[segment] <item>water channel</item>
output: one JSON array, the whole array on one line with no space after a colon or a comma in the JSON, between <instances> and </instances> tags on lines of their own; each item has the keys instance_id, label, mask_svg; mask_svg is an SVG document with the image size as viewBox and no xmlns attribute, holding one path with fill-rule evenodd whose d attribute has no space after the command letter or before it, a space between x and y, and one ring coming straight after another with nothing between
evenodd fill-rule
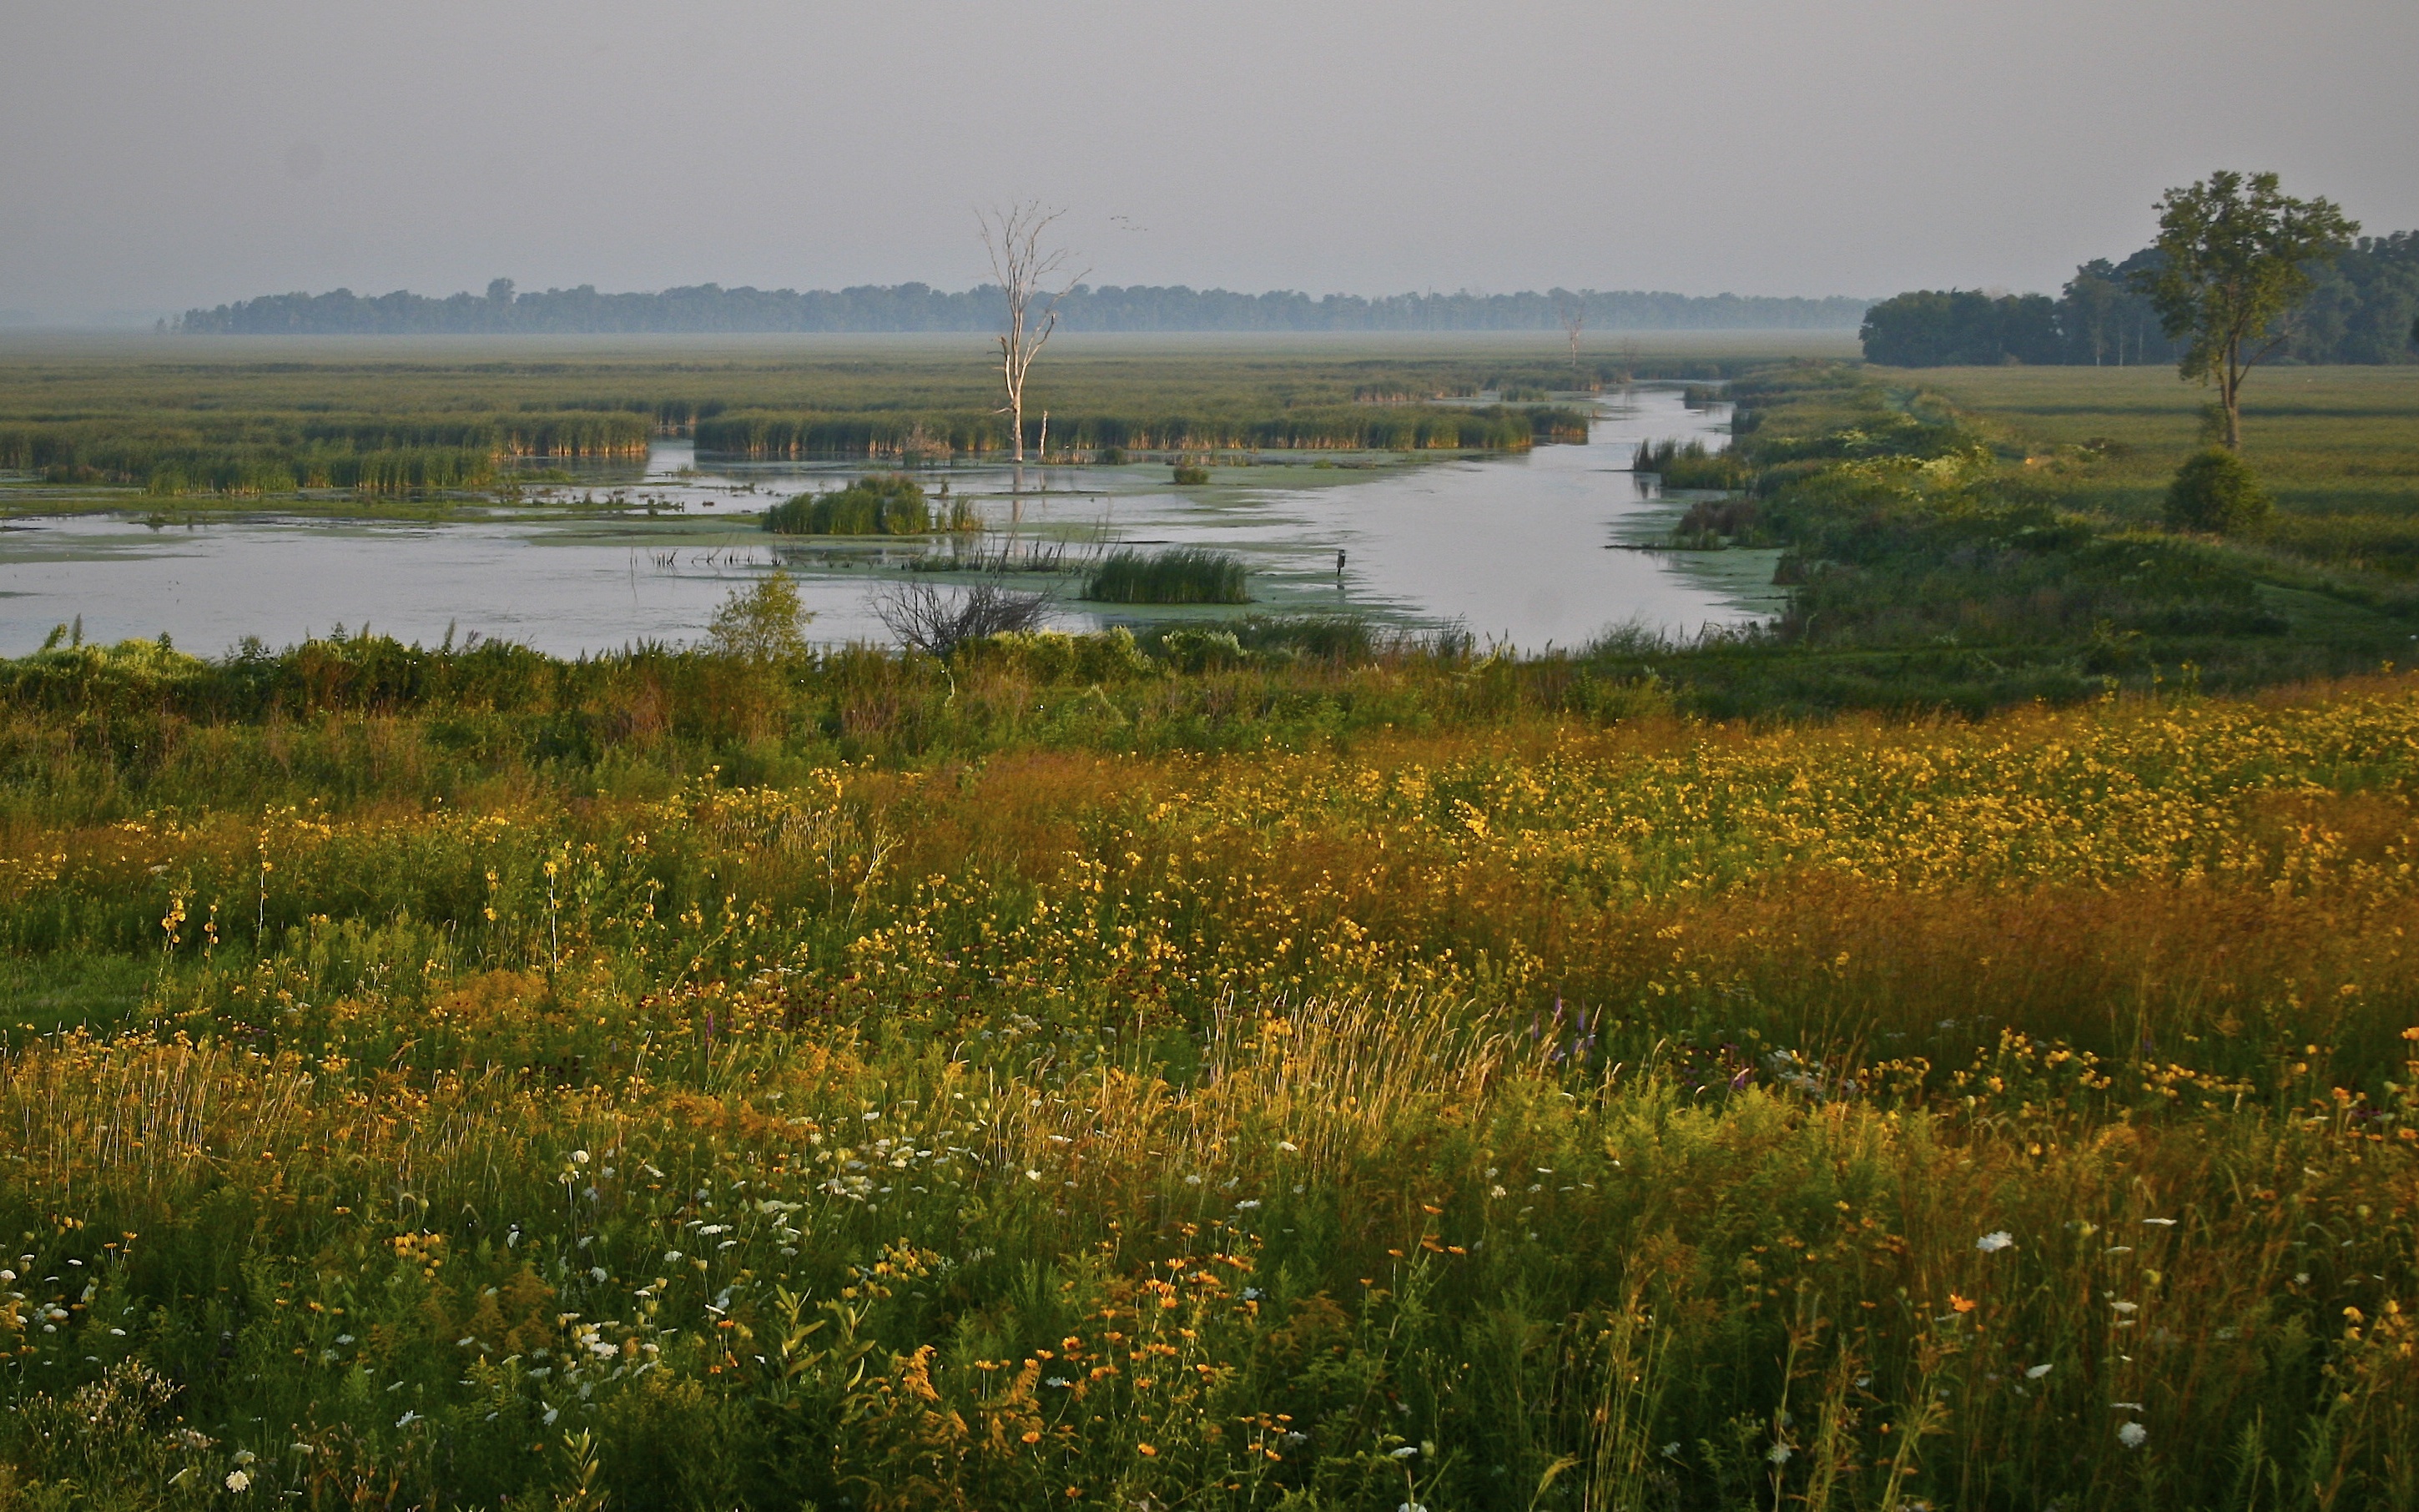
<instances>
[{"instance_id":1,"label":"water channel","mask_svg":"<svg viewBox=\"0 0 2419 1512\"><path fill-rule=\"evenodd\" d=\"M165 634L189 652L216 653L250 636L277 646L342 625L428 643L473 632L565 655L696 639L730 592L779 564L796 578L819 640L887 640L868 603L872 587L939 547L920 542L771 537L754 517L795 491L834 486L865 470L843 464L699 464L686 442L665 442L646 461L512 510L462 510L441 522L392 522L257 513L11 515L0 523L0 655L32 651L54 626L80 617L87 640ZM1609 628L1632 623L1677 635L1768 617L1780 607L1767 551L1652 552L1682 506L1626 470L1637 443L1669 438L1727 444L1725 409L1686 407L1679 389L1639 388L1603 400L1586 445L1553 445L1505 457L1410 464L1264 455L1256 466L1212 468L1209 486L1175 488L1166 466L1025 468L1021 492L1006 465L957 466L924 475L978 502L992 550L1059 552L1070 564L1117 546L1202 545L1234 551L1247 563L1255 612L1349 612L1412 627L1463 626L1481 641L1529 650L1576 645ZM1063 579L1055 622L1066 628L1240 610L1123 609L1075 601L1080 583Z\"/></svg>"}]
</instances>

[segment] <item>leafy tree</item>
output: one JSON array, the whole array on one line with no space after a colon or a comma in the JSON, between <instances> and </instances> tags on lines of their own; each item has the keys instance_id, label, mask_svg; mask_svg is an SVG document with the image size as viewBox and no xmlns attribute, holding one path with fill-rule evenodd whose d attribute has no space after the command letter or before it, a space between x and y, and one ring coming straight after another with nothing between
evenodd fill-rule
<instances>
[{"instance_id":1,"label":"leafy tree","mask_svg":"<svg viewBox=\"0 0 2419 1512\"><path fill-rule=\"evenodd\" d=\"M2211 447L2185 461L2171 484L2165 502L2165 514L2170 526L2222 534L2239 534L2254 532L2266 523L2272 513L2272 501L2253 471L2235 451Z\"/></svg>"},{"instance_id":2,"label":"leafy tree","mask_svg":"<svg viewBox=\"0 0 2419 1512\"><path fill-rule=\"evenodd\" d=\"M2332 260L2360 229L2327 199L2300 200L2282 194L2275 173L2243 175L2220 169L2204 181L2166 192L2160 201L2159 267L2137 275L2140 287L2157 308L2166 333L2186 343L2179 366L2181 378L2213 383L2225 419L2224 445L2240 450L2240 387L2249 367L2277 352L2290 337L2287 320L2313 286L2312 264Z\"/></svg>"},{"instance_id":3,"label":"leafy tree","mask_svg":"<svg viewBox=\"0 0 2419 1512\"><path fill-rule=\"evenodd\" d=\"M803 658L809 649L802 627L814 617L803 608L794 584L786 573L777 570L748 589L735 590L716 612L708 629L708 647L712 652L763 666Z\"/></svg>"}]
</instances>

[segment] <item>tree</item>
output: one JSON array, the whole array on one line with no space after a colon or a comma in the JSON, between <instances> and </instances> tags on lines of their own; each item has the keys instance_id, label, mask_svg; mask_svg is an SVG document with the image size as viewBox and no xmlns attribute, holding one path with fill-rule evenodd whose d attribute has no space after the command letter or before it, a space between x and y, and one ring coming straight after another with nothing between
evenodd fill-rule
<instances>
[{"instance_id":1,"label":"tree","mask_svg":"<svg viewBox=\"0 0 2419 1512\"><path fill-rule=\"evenodd\" d=\"M2079 266L2073 278L2063 288L2059 313L2060 329L2080 352L2088 351L2092 365L2102 365L2107 353L2124 291L2116 280L2114 267L2103 258Z\"/></svg>"},{"instance_id":2,"label":"tree","mask_svg":"<svg viewBox=\"0 0 2419 1512\"><path fill-rule=\"evenodd\" d=\"M1574 372L1578 371L1579 340L1586 322L1586 305L1583 296L1557 288L1553 293L1559 318L1567 337L1570 359Z\"/></svg>"},{"instance_id":3,"label":"tree","mask_svg":"<svg viewBox=\"0 0 2419 1512\"><path fill-rule=\"evenodd\" d=\"M2156 307L2166 334L2185 344L2178 367L2182 378L2213 384L2224 419L2224 445L2240 450L2240 387L2249 368L2278 351L2290 337L2289 319L2313 285L2312 265L2331 261L2360 229L2325 198L2303 201L2282 194L2276 173L2249 175L2220 170L2188 188L2168 190L2158 203L2160 267L2138 275L2138 285Z\"/></svg>"},{"instance_id":4,"label":"tree","mask_svg":"<svg viewBox=\"0 0 2419 1512\"><path fill-rule=\"evenodd\" d=\"M1042 245L1049 227L1063 213L1029 200L1006 208L978 211L982 239L1007 302L1008 329L997 336L1012 432L1013 461L1025 461L1022 421L1025 379L1032 362L1055 328L1057 304L1086 274L1060 275L1073 258L1069 250Z\"/></svg>"}]
</instances>

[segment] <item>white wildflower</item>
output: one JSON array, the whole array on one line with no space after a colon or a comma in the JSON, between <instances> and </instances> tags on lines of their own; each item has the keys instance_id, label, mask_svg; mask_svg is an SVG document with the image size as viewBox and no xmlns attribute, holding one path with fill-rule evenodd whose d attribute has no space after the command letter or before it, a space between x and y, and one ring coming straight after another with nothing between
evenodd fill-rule
<instances>
[{"instance_id":1,"label":"white wildflower","mask_svg":"<svg viewBox=\"0 0 2419 1512\"><path fill-rule=\"evenodd\" d=\"M2148 1438L2147 1430L2140 1423L2129 1421L2119 1428L2117 1437L2120 1444L2129 1449L2140 1448Z\"/></svg>"},{"instance_id":2,"label":"white wildflower","mask_svg":"<svg viewBox=\"0 0 2419 1512\"><path fill-rule=\"evenodd\" d=\"M2028 1368L2025 1373L2027 1380L2036 1381L2042 1380L2051 1373L2054 1367L2053 1364L2042 1364Z\"/></svg>"},{"instance_id":3,"label":"white wildflower","mask_svg":"<svg viewBox=\"0 0 2419 1512\"><path fill-rule=\"evenodd\" d=\"M2005 1230L1998 1230L1981 1236L1976 1242L1976 1248L1982 1253L1995 1253L2013 1246L2015 1242L2011 1233Z\"/></svg>"},{"instance_id":4,"label":"white wildflower","mask_svg":"<svg viewBox=\"0 0 2419 1512\"><path fill-rule=\"evenodd\" d=\"M251 1483L251 1476L241 1469L227 1473L223 1483L228 1491L242 1492L249 1489Z\"/></svg>"}]
</instances>

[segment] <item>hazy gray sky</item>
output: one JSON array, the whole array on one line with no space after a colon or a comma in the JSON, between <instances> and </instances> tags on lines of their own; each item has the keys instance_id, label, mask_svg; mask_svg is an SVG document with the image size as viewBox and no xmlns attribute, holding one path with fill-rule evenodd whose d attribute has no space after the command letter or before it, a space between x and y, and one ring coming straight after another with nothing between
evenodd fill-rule
<instances>
[{"instance_id":1,"label":"hazy gray sky","mask_svg":"<svg viewBox=\"0 0 2419 1512\"><path fill-rule=\"evenodd\" d=\"M299 288L448 292L508 275L523 285L974 284L984 272L970 207L1032 195L1058 204L1096 281L1364 292L1548 286L1869 295L1919 285L2054 287L2078 259L2140 246L2158 190L2221 166L2279 169L2291 192L2333 196L2375 232L2419 226L2419 2L2397 0L1515 0L1487 6L1419 0L1036 0L1021 5L909 0L843 6L807 0L14 0L0 8L0 307L53 315L183 306Z\"/></svg>"}]
</instances>

